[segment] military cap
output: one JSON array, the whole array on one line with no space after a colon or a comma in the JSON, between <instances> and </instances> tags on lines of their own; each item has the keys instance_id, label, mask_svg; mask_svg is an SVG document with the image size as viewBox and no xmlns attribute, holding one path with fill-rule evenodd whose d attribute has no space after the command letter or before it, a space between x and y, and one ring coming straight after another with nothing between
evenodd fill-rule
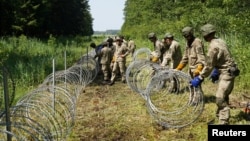
<instances>
[{"instance_id":1,"label":"military cap","mask_svg":"<svg viewBox=\"0 0 250 141\"><path fill-rule=\"evenodd\" d=\"M107 42L112 43L113 42L113 38L108 37L110 38L106 39Z\"/></svg>"},{"instance_id":2,"label":"military cap","mask_svg":"<svg viewBox=\"0 0 250 141\"><path fill-rule=\"evenodd\" d=\"M155 38L156 36L157 35L153 32L149 33L148 36L149 40L151 38Z\"/></svg>"},{"instance_id":3,"label":"military cap","mask_svg":"<svg viewBox=\"0 0 250 141\"><path fill-rule=\"evenodd\" d=\"M201 29L201 34L204 36L206 36L210 34L211 33L216 32L215 26L211 24L206 24L202 26Z\"/></svg>"},{"instance_id":4,"label":"military cap","mask_svg":"<svg viewBox=\"0 0 250 141\"><path fill-rule=\"evenodd\" d=\"M164 39L169 38L173 38L173 35L171 33L167 33L164 35Z\"/></svg>"},{"instance_id":5,"label":"military cap","mask_svg":"<svg viewBox=\"0 0 250 141\"><path fill-rule=\"evenodd\" d=\"M96 46L96 45L93 41L91 44L90 42L90 47L95 48Z\"/></svg>"},{"instance_id":6,"label":"military cap","mask_svg":"<svg viewBox=\"0 0 250 141\"><path fill-rule=\"evenodd\" d=\"M118 37L114 40L117 41L123 41L123 39L119 37Z\"/></svg>"},{"instance_id":7,"label":"military cap","mask_svg":"<svg viewBox=\"0 0 250 141\"><path fill-rule=\"evenodd\" d=\"M193 28L188 26L186 28L185 26L182 30L182 35L185 36L193 35Z\"/></svg>"}]
</instances>

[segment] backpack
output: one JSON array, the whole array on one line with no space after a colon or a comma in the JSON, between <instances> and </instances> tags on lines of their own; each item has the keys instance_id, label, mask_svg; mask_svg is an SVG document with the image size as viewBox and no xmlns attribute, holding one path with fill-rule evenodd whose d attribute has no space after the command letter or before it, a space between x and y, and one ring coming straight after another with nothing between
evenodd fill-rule
<instances>
[{"instance_id":1,"label":"backpack","mask_svg":"<svg viewBox=\"0 0 250 141\"><path fill-rule=\"evenodd\" d=\"M97 46L95 52L96 50L96 54L99 55L101 52L101 50L103 47L101 44Z\"/></svg>"}]
</instances>

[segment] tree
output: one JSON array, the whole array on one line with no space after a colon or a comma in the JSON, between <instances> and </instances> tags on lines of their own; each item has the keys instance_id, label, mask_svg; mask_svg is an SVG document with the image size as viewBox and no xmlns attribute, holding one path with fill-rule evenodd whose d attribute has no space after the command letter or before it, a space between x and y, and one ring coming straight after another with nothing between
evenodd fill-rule
<instances>
[{"instance_id":1,"label":"tree","mask_svg":"<svg viewBox=\"0 0 250 141\"><path fill-rule=\"evenodd\" d=\"M89 36L93 34L92 22L93 20L89 11L88 0L11 0L7 1L5 0L1 0L0 3L1 8L0 13L1 11L0 19L1 19L0 23L1 31L0 35L19 35L24 34L28 36L49 37L50 34L57 35L62 35L66 36L71 35L80 35Z\"/></svg>"}]
</instances>

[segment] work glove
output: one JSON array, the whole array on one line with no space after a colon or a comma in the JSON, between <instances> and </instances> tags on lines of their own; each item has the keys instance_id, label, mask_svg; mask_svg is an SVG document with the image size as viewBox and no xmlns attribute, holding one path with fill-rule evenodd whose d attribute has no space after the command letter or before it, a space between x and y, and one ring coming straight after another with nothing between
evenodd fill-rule
<instances>
[{"instance_id":1,"label":"work glove","mask_svg":"<svg viewBox=\"0 0 250 141\"><path fill-rule=\"evenodd\" d=\"M159 61L159 57L152 57L152 60L151 61L155 63Z\"/></svg>"},{"instance_id":2,"label":"work glove","mask_svg":"<svg viewBox=\"0 0 250 141\"><path fill-rule=\"evenodd\" d=\"M190 81L191 86L196 87L196 88L203 82L203 78L199 77L201 76L195 76L197 77L193 77L195 78Z\"/></svg>"},{"instance_id":3,"label":"work glove","mask_svg":"<svg viewBox=\"0 0 250 141\"><path fill-rule=\"evenodd\" d=\"M116 57L114 55L111 61L111 63L114 63L116 61Z\"/></svg>"},{"instance_id":4,"label":"work glove","mask_svg":"<svg viewBox=\"0 0 250 141\"><path fill-rule=\"evenodd\" d=\"M210 78L213 83L215 83L218 79L219 81L219 76L220 74L218 69L216 68L215 67L211 73Z\"/></svg>"},{"instance_id":5,"label":"work glove","mask_svg":"<svg viewBox=\"0 0 250 141\"><path fill-rule=\"evenodd\" d=\"M194 72L193 71L193 76L198 76L202 70L203 68L203 66L202 65L198 65Z\"/></svg>"},{"instance_id":6,"label":"work glove","mask_svg":"<svg viewBox=\"0 0 250 141\"><path fill-rule=\"evenodd\" d=\"M177 70L181 71L185 66L185 65L181 63L177 66L176 70Z\"/></svg>"}]
</instances>

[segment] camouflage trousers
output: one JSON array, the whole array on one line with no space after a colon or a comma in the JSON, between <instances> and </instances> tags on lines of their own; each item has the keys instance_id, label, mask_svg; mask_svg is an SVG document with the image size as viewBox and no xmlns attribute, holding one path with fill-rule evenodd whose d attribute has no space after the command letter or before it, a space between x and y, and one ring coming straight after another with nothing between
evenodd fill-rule
<instances>
[{"instance_id":1,"label":"camouflage trousers","mask_svg":"<svg viewBox=\"0 0 250 141\"><path fill-rule=\"evenodd\" d=\"M121 62L114 62L113 68L112 71L112 75L111 80L112 82L115 81L116 76L118 71L120 70L121 75L122 79L123 82L125 79L125 70L126 72L125 68L126 70L125 63L124 61Z\"/></svg>"},{"instance_id":2,"label":"camouflage trousers","mask_svg":"<svg viewBox=\"0 0 250 141\"><path fill-rule=\"evenodd\" d=\"M103 73L104 79L105 81L109 80L110 76L110 72L111 72L110 68L110 64L102 64L102 68L101 68Z\"/></svg>"},{"instance_id":3,"label":"camouflage trousers","mask_svg":"<svg viewBox=\"0 0 250 141\"><path fill-rule=\"evenodd\" d=\"M218 88L216 92L216 99L217 109L216 114L219 119L220 124L228 124L229 122L230 115L229 100L229 96L231 93L234 87L234 77L230 76L230 74L228 73L223 73L225 74L221 74L219 80L218 84Z\"/></svg>"}]
</instances>

